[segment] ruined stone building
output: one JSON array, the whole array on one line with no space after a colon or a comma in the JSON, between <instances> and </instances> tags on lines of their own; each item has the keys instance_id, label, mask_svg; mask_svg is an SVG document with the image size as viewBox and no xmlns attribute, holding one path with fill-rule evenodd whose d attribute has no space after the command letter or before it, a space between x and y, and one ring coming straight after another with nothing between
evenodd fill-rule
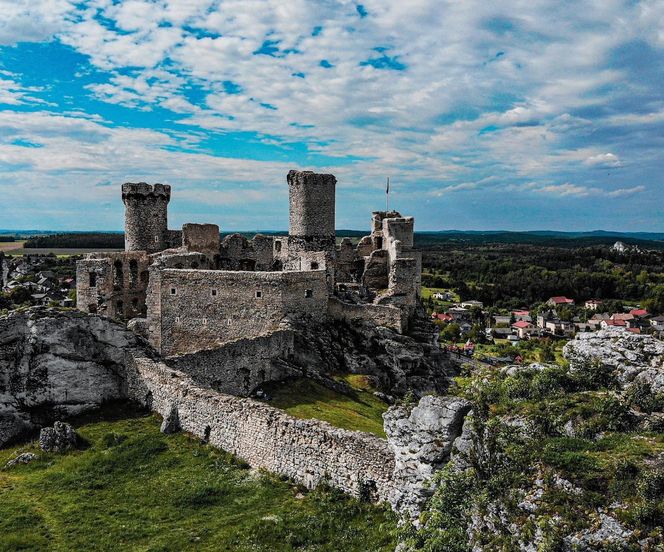
<instances>
[{"instance_id":1,"label":"ruined stone building","mask_svg":"<svg viewBox=\"0 0 664 552\"><path fill-rule=\"evenodd\" d=\"M401 216L397 211L372 213L371 233L356 244L346 237L338 245L335 234L335 203L336 179L333 175L291 170L287 176L289 191L289 231L287 236L256 235L251 241L236 233L221 240L218 226L211 224L185 224L180 231L168 230L167 218L171 187L163 184L127 183L122 186L122 197L125 207L125 251L116 253L93 253L77 263L77 305L80 310L129 321L131 327L147 338L163 357L215 348L235 340L269 335L294 318L320 319L370 320L401 332L405 330L416 305L420 286L421 254L413 248L414 218Z\"/></svg>"}]
</instances>

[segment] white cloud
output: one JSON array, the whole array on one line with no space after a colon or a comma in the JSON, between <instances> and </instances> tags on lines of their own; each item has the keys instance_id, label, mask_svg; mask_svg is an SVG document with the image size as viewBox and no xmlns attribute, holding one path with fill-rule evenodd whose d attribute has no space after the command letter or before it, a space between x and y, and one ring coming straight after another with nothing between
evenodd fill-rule
<instances>
[{"instance_id":1,"label":"white cloud","mask_svg":"<svg viewBox=\"0 0 664 552\"><path fill-rule=\"evenodd\" d=\"M249 167L266 172L263 183L282 181L286 163L233 159L197 149L204 133L250 132L265 144L287 147L294 142L304 143L310 152L326 157L345 188L362 191L381 187L386 174L400 179L412 190L432 198L513 183L513 189L566 197L626 197L644 190L630 185L635 175L613 175L613 191L603 191L596 168L631 167L646 160L661 165L661 152L643 149L650 136L619 132L618 126L643 127L664 121L662 103L629 103L634 93L659 92L654 83L628 81L626 68L612 62L616 50L639 39L660 53L664 46L662 2L594 1L590 10L571 9L568 4L519 0L504 2L414 0L410 2L363 0L368 16L361 18L351 0L308 1L304 0L92 0L81 7L67 0L1 0L0 43L56 38L84 55L105 74L87 88L98 100L139 110L166 108L177 114L178 130L113 129L92 114L2 114L0 125L10 125L12 134L43 145L40 152L6 142L0 148L0 162L29 164L37 174L69 170L116 178L126 174L160 175L187 184L222 178L244 183ZM12 106L34 100L37 94L20 86L20 76L2 75L0 79L0 100ZM405 72L365 64L369 60L404 64ZM275 55L254 55L267 42ZM187 192L192 201L203 198L193 185ZM348 155L361 159L353 163L340 163ZM544 182L532 188L519 182Z\"/></svg>"},{"instance_id":2,"label":"white cloud","mask_svg":"<svg viewBox=\"0 0 664 552\"><path fill-rule=\"evenodd\" d=\"M611 153L604 153L591 156L586 159L584 163L587 165L595 167L618 167L622 165L619 159L615 154Z\"/></svg>"}]
</instances>

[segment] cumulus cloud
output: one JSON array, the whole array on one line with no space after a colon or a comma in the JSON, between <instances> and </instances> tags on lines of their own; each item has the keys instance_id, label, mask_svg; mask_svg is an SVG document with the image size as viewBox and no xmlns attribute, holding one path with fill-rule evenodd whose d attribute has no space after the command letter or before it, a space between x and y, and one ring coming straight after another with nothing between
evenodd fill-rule
<instances>
[{"instance_id":1,"label":"cumulus cloud","mask_svg":"<svg viewBox=\"0 0 664 552\"><path fill-rule=\"evenodd\" d=\"M617 156L612 153L605 153L603 154L599 154L588 157L585 161L585 164L595 167L617 167L621 166L620 161Z\"/></svg>"},{"instance_id":2,"label":"cumulus cloud","mask_svg":"<svg viewBox=\"0 0 664 552\"><path fill-rule=\"evenodd\" d=\"M360 205L368 205L388 174L399 179L413 197L441 198L509 187L516 192L554 197L637 197L643 186L629 186L637 176L627 171L638 164L640 180L662 174L662 158L656 145L664 119L659 83L654 79L636 79L633 71L662 71L664 67L661 2L616 0L593 4L593 10L572 10L565 3L511 1L502 3L420 0L412 2L365 0L362 10L347 0L316 2L305 0L92 0L84 4L66 0L1 0L0 44L55 40L86 56L93 76L84 89L94 100L146 113L167 110L162 127L138 128L129 122L98 119L94 112L80 113L35 105L33 114L13 112L0 120L10 131L0 149L0 163L28 166L38 175L78 170L113 179L122 172L140 174L164 173L160 179L174 178L183 184L192 203L206 196L205 178L244 182L248 167L264 169L266 177L242 196L260 201L260 195L287 165L289 147L306 152L319 169L334 170L340 177L340 189L353 190ZM249 133L252 141L281 150L272 162L256 162L247 151L233 159L221 147L211 147L204 138ZM39 92L21 85L21 76L0 76L0 102L11 107L38 102ZM626 57L632 48L653 51L650 68L640 68ZM597 170L620 167L607 193ZM8 140L22 133L41 148L28 148Z\"/></svg>"}]
</instances>

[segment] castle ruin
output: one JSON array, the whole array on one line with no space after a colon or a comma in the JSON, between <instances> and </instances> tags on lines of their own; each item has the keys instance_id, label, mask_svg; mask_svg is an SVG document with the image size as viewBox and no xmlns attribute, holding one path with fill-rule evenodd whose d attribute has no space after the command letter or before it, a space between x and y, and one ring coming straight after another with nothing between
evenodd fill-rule
<instances>
[{"instance_id":1,"label":"castle ruin","mask_svg":"<svg viewBox=\"0 0 664 552\"><path fill-rule=\"evenodd\" d=\"M269 335L294 318L320 319L370 320L399 332L404 332L417 304L421 274L421 254L413 248L414 218L401 216L397 211L372 213L371 235L363 237L356 245L347 237L337 244L335 225L336 178L332 175L292 170L287 175L290 211L288 236L267 236L259 234L250 240L239 234L230 235L221 240L218 226L213 224L185 224L180 231L168 229L167 218L171 187L163 184L127 183L122 185L122 199L125 206L125 251L116 253L91 253L77 263L77 306L80 310L130 322L130 327L147 338L153 347L164 357L217 348L235 340Z\"/></svg>"}]
</instances>

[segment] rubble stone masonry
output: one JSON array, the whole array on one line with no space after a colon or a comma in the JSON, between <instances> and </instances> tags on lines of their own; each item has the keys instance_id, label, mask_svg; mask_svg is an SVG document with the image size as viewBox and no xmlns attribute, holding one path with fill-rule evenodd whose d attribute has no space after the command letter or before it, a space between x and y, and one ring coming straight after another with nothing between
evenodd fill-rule
<instances>
[{"instance_id":1,"label":"rubble stone masonry","mask_svg":"<svg viewBox=\"0 0 664 552\"><path fill-rule=\"evenodd\" d=\"M137 355L132 359L128 385L129 397L159 413L165 418L177 419L181 429L199 437L213 445L236 455L248 462L252 467L265 469L288 477L310 488L325 482L355 496L361 496L374 501L388 501L394 492L393 476L394 456L386 441L370 434L339 429L323 421L296 419L280 410L254 400L225 395L199 386L183 373L171 369L162 363Z\"/></svg>"},{"instance_id":2,"label":"rubble stone masonry","mask_svg":"<svg viewBox=\"0 0 664 552\"><path fill-rule=\"evenodd\" d=\"M239 338L264 335L278 329L281 322L290 315L307 315L315 319L323 319L327 306L328 295L324 270L301 272L264 272L163 269L153 265L150 270L150 282L148 290L148 326L151 344L164 356L193 352L214 347Z\"/></svg>"}]
</instances>

